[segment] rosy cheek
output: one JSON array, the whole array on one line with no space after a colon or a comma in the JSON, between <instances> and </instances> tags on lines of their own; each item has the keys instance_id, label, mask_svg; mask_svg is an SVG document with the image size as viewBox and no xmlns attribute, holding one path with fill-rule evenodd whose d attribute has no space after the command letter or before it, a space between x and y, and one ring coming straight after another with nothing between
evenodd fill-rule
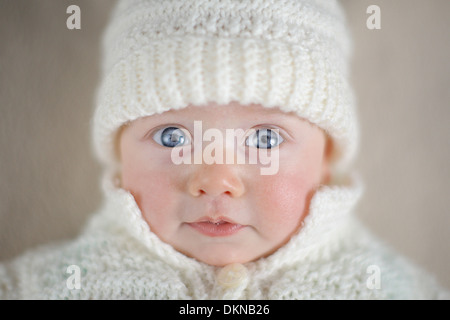
<instances>
[{"instance_id":1,"label":"rosy cheek","mask_svg":"<svg viewBox=\"0 0 450 320\"><path fill-rule=\"evenodd\" d=\"M165 206L164 204L170 203L170 185L168 179L161 174L147 169L143 170L139 168L136 167L132 168L125 168L123 171L123 188L131 192L134 197L137 204L138 205L147 221L156 212L161 212Z\"/></svg>"},{"instance_id":2,"label":"rosy cheek","mask_svg":"<svg viewBox=\"0 0 450 320\"><path fill-rule=\"evenodd\" d=\"M308 181L303 180L300 175L292 174L280 174L264 180L265 186L260 189L262 202L260 204L260 213L263 213L264 225L271 234L275 236L279 234L281 236L286 235L295 230L303 218L305 213L305 208L308 203L311 187Z\"/></svg>"}]
</instances>

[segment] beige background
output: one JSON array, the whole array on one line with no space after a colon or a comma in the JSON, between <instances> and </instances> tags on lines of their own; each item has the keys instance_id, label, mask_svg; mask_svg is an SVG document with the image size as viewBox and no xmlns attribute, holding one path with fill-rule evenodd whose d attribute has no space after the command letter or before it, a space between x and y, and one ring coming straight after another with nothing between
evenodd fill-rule
<instances>
[{"instance_id":1,"label":"beige background","mask_svg":"<svg viewBox=\"0 0 450 320\"><path fill-rule=\"evenodd\" d=\"M450 0L409 0L383 1L343 0L355 43L352 80L357 95L362 131L361 153L357 164L366 184L366 193L358 207L358 214L372 230L399 251L438 277L442 284L450 288L449 222L450 158L450 62ZM95 90L98 79L99 39L112 5L108 0L84 1L38 0L0 0L0 260L8 259L38 245L75 236L89 216L100 204L99 174L100 170L91 153L89 129ZM67 30L66 25L66 9L72 3L81 7L81 30ZM372 3L381 7L381 30L366 29L367 8Z\"/></svg>"}]
</instances>

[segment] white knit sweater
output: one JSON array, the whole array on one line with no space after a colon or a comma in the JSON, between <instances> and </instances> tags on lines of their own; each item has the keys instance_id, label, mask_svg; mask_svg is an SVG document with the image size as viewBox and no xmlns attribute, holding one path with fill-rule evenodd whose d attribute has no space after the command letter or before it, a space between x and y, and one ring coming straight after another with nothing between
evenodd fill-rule
<instances>
[{"instance_id":1,"label":"white knit sweater","mask_svg":"<svg viewBox=\"0 0 450 320\"><path fill-rule=\"evenodd\" d=\"M29 252L9 262L0 265L0 298L5 299L420 299L449 298L448 293L441 289L431 277L385 247L362 226L351 212L361 193L359 186L350 187L322 187L316 194L311 203L310 212L301 229L287 244L270 256L245 265L244 272L233 288L224 287L217 281L220 268L209 266L177 252L169 245L161 241L149 230L132 196L123 190L110 186L105 188L107 197L103 207L91 220L82 234L76 239L68 243L48 246ZM68 267L74 265L79 269L79 289L67 284L72 274Z\"/></svg>"}]
</instances>

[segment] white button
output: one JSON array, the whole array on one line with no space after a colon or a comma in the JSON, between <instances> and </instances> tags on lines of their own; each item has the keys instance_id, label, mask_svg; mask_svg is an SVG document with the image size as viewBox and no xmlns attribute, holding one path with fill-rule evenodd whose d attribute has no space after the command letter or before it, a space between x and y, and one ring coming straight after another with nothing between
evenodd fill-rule
<instances>
[{"instance_id":1,"label":"white button","mask_svg":"<svg viewBox=\"0 0 450 320\"><path fill-rule=\"evenodd\" d=\"M222 286L226 288L234 288L240 285L246 278L248 273L247 268L243 265L239 263L233 263L222 268L219 272L217 278L218 283Z\"/></svg>"}]
</instances>

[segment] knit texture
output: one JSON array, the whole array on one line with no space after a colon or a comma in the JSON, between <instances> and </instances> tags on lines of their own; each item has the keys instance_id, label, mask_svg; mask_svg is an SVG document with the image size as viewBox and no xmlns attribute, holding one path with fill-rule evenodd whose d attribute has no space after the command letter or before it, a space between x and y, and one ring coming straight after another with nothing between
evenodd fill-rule
<instances>
[{"instance_id":1,"label":"knit texture","mask_svg":"<svg viewBox=\"0 0 450 320\"><path fill-rule=\"evenodd\" d=\"M435 280L403 258L397 255L369 233L351 213L362 190L356 185L349 187L322 187L312 199L310 212L299 232L284 246L268 257L244 265L247 271L245 278L234 288L226 288L220 285L217 278L221 268L210 266L179 253L152 233L142 216L131 194L105 183L105 191L108 196L103 207L92 219L85 230L76 240L63 244L44 247L30 252L10 262L0 265L0 299L439 299L448 299L450 295L436 284ZM80 289L72 289L67 283L71 274L67 270L72 264L80 268ZM371 266L378 268L381 276L379 289L370 285Z\"/></svg>"},{"instance_id":2,"label":"knit texture","mask_svg":"<svg viewBox=\"0 0 450 320\"><path fill-rule=\"evenodd\" d=\"M94 148L99 160L112 170L116 170L119 164L115 151L116 134L120 126L137 118L183 108L189 105L205 105L211 102L225 105L235 100L243 105L258 104L270 108L277 107L286 112L292 112L324 129L335 142L332 169L338 173L346 171L354 159L358 144L358 129L353 94L348 82L348 63L351 52L351 44L342 9L336 1L328 0L255 0L245 1L229 0L219 1L197 0L193 1L173 0L127 0L119 2L113 13L103 39L102 78L97 94L96 109L93 125Z\"/></svg>"},{"instance_id":3,"label":"knit texture","mask_svg":"<svg viewBox=\"0 0 450 320\"><path fill-rule=\"evenodd\" d=\"M102 208L94 215L78 238L66 243L42 247L0 265L0 299L429 299L450 297L431 277L391 250L368 232L352 213L362 190L357 178L347 184L320 187L310 202L309 212L297 234L270 256L239 266L238 281L229 287L222 276L227 269L210 266L182 254L156 236L145 221L132 195L114 184L114 177L119 163L114 151L117 130L125 123L141 117L194 105L204 105L211 101L222 105L236 100L242 104L260 104L267 108L277 107L286 112L293 112L326 130L335 142L334 170L344 172L351 162L357 149L358 133L351 91L347 82L347 61L351 51L341 9L334 0L272 0L236 1L125 0L118 3L104 38L103 72L93 124L95 151L106 168L103 187L105 198ZM80 289L70 285L72 266L79 270ZM375 287L370 283L373 268L379 271L379 281Z\"/></svg>"}]
</instances>

